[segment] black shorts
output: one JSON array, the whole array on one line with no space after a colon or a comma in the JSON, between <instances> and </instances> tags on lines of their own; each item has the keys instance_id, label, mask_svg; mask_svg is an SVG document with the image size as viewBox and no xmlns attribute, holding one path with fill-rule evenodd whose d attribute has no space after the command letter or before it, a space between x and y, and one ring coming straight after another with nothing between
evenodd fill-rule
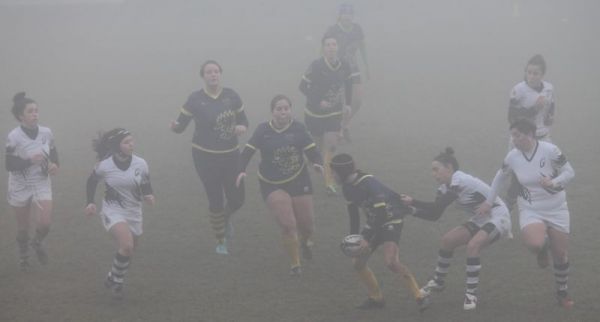
<instances>
[{"instance_id":1,"label":"black shorts","mask_svg":"<svg viewBox=\"0 0 600 322\"><path fill-rule=\"evenodd\" d=\"M315 117L305 114L305 124L310 134L314 137L323 137L324 134L328 132L338 132L341 130L342 114L336 115L320 118Z\"/></svg>"},{"instance_id":2,"label":"black shorts","mask_svg":"<svg viewBox=\"0 0 600 322\"><path fill-rule=\"evenodd\" d=\"M379 228L376 229L369 234L363 234L363 236L369 243L371 250L375 251L377 247L381 245L386 242L393 242L399 245L403 223L395 223L385 224Z\"/></svg>"},{"instance_id":3,"label":"black shorts","mask_svg":"<svg viewBox=\"0 0 600 322\"><path fill-rule=\"evenodd\" d=\"M275 184L269 183L259 179L261 193L264 200L266 201L269 195L273 192L277 190L282 190L288 193L292 197L300 196L305 195L312 195L313 192L312 185L309 174L305 165L301 173L297 177L290 181L282 184Z\"/></svg>"}]
</instances>

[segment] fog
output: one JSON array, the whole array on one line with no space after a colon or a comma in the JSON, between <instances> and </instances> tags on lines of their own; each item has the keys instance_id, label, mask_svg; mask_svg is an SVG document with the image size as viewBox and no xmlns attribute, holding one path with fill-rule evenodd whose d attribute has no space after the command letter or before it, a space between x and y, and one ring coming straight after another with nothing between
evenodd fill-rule
<instances>
[{"instance_id":1,"label":"fog","mask_svg":"<svg viewBox=\"0 0 600 322\"><path fill-rule=\"evenodd\" d=\"M304 321L349 320L341 308L318 304L311 297L301 306L314 307L305 318L287 316L286 304L276 301L275 312L266 313L255 308L247 316L221 302L243 307L269 307L269 295L251 306L246 300L257 286L247 281L210 295L215 286L206 280L223 280L229 276L254 276L266 283L287 283L287 279L261 274L261 262L253 258L251 248L237 255L236 264L219 262L211 276L196 275L213 257L209 226L203 189L194 171L190 155L191 127L181 136L169 132L169 121L176 118L188 95L204 85L197 72L206 59L216 59L223 67L223 85L235 89L244 101L252 132L257 124L270 118L268 103L279 92L291 96L296 117L301 121L305 99L297 88L303 72L320 54L320 41L325 29L336 22L338 1L305 0L301 1L256 0L252 1L133 0L113 1L34 1L0 0L0 125L4 137L17 124L10 112L13 94L23 90L40 104L40 123L53 129L61 163L60 174L53 180L55 219L48 246L56 258L47 277L33 277L48 290L76 294L98 288L114 248L99 223L82 218L85 181L95 162L90 143L96 132L123 125L136 136L136 151L148 161L159 203L147 211L145 239L139 267L130 272L134 291L155 288L147 303L140 299L128 308L94 305L96 298L69 297L58 305L25 280L16 269L15 225L12 211L4 198L0 202L0 293L0 320L40 320L45 313L52 320L113 319L117 320ZM430 158L447 146L454 146L463 167L489 182L506 152L508 139L506 118L509 90L523 78L523 66L532 55L541 53L549 64L546 79L556 86L558 111L551 135L571 161L578 175L568 193L573 217L573 244L580 277L588 273L597 281L586 261L600 260L589 244L597 234L597 209L593 206L598 194L600 151L598 126L600 94L600 43L598 39L600 2L591 0L573 1L513 0L416 1L354 1L355 19L365 31L371 78L365 81L364 105L351 126L354 143L340 148L356 155L362 167L387 180L392 186L431 197L435 185L429 174ZM260 198L255 178L248 178L245 204L239 219L249 235L240 232L238 247L268 244L275 252L259 259L281 265L272 269L275 275L285 273L284 256L278 245L277 229ZM318 209L335 209L337 220L316 225L322 253L338 254L336 241L346 233L347 223L342 199L326 199L315 192ZM196 309L168 301L162 308L160 292L171 285L179 287L165 294L184 297L194 290L184 282L145 284L144 278L165 274L164 269L174 269L184 280L198 278L194 285L205 289ZM339 257L339 267L347 267L348 278L320 290L304 289L314 297L330 298L322 291L337 287L350 291L340 303L351 307L363 294L347 263ZM440 227L425 245L424 257L407 252L406 263L422 269L419 280L424 281L432 266ZM165 258L169 255L194 257L189 271L154 263L151 258ZM591 294L582 291L578 296L586 306L575 316L584 320L598 310L591 302L599 293ZM47 281L54 278L68 280L61 265L74 265L72 276L88 283L73 283L69 290ZM44 299L45 312L37 311L34 304L20 304L30 292ZM405 242L431 232L426 224L418 223L415 233L402 235ZM524 259L527 255L519 243L513 242L499 254L515 252ZM454 275L462 281L462 262L457 260ZM440 308L430 316L435 320L445 320ZM526 320L531 316L508 315L503 319ZM318 284L326 285L332 273L321 267L327 278ZM134 311L154 306L150 314ZM1 171L0 181L7 182L7 171ZM382 269L376 273L381 277L392 274ZM75 309L69 314L52 307ZM0 195L6 195L6 184L1 184ZM322 183L313 175L314 186ZM401 298L408 311L415 311ZM389 320L383 314L374 319ZM43 269L32 274L44 276ZM279 289L278 297L288 296ZM89 269L93 274L77 273ZM94 261L96 251L101 260Z\"/></svg>"}]
</instances>

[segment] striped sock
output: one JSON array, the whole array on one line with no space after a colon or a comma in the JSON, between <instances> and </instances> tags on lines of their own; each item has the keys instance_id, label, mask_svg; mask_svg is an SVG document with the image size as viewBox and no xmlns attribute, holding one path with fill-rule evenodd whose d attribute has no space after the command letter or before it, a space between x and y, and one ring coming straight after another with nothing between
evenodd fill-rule
<instances>
[{"instance_id":1,"label":"striped sock","mask_svg":"<svg viewBox=\"0 0 600 322\"><path fill-rule=\"evenodd\" d=\"M568 286L567 284L570 265L568 261L562 264L554 263L554 272L557 289L557 294L562 297L566 297L567 295Z\"/></svg>"},{"instance_id":2,"label":"striped sock","mask_svg":"<svg viewBox=\"0 0 600 322\"><path fill-rule=\"evenodd\" d=\"M466 273L467 277L466 282L466 293L476 295L479 282L479 275L481 268L480 257L467 257Z\"/></svg>"},{"instance_id":3,"label":"striped sock","mask_svg":"<svg viewBox=\"0 0 600 322\"><path fill-rule=\"evenodd\" d=\"M366 286L368 291L369 297L375 300L382 300L383 296L376 278L373 272L366 266L363 270L357 272L361 280Z\"/></svg>"},{"instance_id":4,"label":"striped sock","mask_svg":"<svg viewBox=\"0 0 600 322\"><path fill-rule=\"evenodd\" d=\"M299 244L298 239L296 234L292 234L294 235L284 235L283 238L283 243L286 250L290 258L290 265L292 268L301 266L300 265Z\"/></svg>"},{"instance_id":5,"label":"striped sock","mask_svg":"<svg viewBox=\"0 0 600 322\"><path fill-rule=\"evenodd\" d=\"M450 266L450 262L453 256L453 252L440 249L438 253L437 265L434 274L434 280L440 285L444 285L444 280L448 272Z\"/></svg>"},{"instance_id":6,"label":"striped sock","mask_svg":"<svg viewBox=\"0 0 600 322\"><path fill-rule=\"evenodd\" d=\"M114 258L110 273L109 274L113 282L118 284L122 284L126 273L130 264L130 257L122 255L117 252Z\"/></svg>"},{"instance_id":7,"label":"striped sock","mask_svg":"<svg viewBox=\"0 0 600 322\"><path fill-rule=\"evenodd\" d=\"M210 218L210 222L213 229L215 233L215 236L219 244L223 244L224 243L225 233L225 228L227 223L226 220L225 215L223 211L216 213L212 213L212 212L209 214Z\"/></svg>"}]
</instances>

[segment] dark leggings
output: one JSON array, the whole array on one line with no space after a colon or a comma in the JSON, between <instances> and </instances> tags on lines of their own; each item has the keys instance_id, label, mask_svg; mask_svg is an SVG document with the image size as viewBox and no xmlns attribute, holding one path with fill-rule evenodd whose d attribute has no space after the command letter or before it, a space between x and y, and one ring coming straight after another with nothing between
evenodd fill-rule
<instances>
[{"instance_id":1,"label":"dark leggings","mask_svg":"<svg viewBox=\"0 0 600 322\"><path fill-rule=\"evenodd\" d=\"M244 201L245 195L245 191L243 181L238 189L235 185L236 180L239 172L238 169L239 151L235 150L234 152L219 154L206 152L193 148L192 154L196 170L204 186L209 202L209 209L211 213L222 213L226 208L229 215L241 207Z\"/></svg>"}]
</instances>

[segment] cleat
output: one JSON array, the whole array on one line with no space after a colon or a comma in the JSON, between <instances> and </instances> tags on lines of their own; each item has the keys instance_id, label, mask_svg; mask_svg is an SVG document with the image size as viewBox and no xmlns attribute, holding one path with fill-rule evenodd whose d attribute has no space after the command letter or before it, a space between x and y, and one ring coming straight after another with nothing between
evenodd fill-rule
<instances>
[{"instance_id":1,"label":"cleat","mask_svg":"<svg viewBox=\"0 0 600 322\"><path fill-rule=\"evenodd\" d=\"M546 241L540 252L538 252L536 256L538 267L543 269L549 266L549 260L548 245L548 241Z\"/></svg>"},{"instance_id":2,"label":"cleat","mask_svg":"<svg viewBox=\"0 0 600 322\"><path fill-rule=\"evenodd\" d=\"M445 285L438 282L434 279L432 279L427 282L427 284L420 289L421 294L425 296L428 296L432 291L436 292L440 292L444 290L445 289Z\"/></svg>"},{"instance_id":3,"label":"cleat","mask_svg":"<svg viewBox=\"0 0 600 322\"><path fill-rule=\"evenodd\" d=\"M468 293L466 293L465 296L463 307L464 310L472 310L476 309L478 299L477 298L475 295Z\"/></svg>"},{"instance_id":4,"label":"cleat","mask_svg":"<svg viewBox=\"0 0 600 322\"><path fill-rule=\"evenodd\" d=\"M557 304L562 307L566 309L572 309L574 305L574 301L567 295L563 296L557 295Z\"/></svg>"},{"instance_id":5,"label":"cleat","mask_svg":"<svg viewBox=\"0 0 600 322\"><path fill-rule=\"evenodd\" d=\"M295 266L290 269L289 275L295 277L300 276L302 272L301 267L299 266Z\"/></svg>"},{"instance_id":6,"label":"cleat","mask_svg":"<svg viewBox=\"0 0 600 322\"><path fill-rule=\"evenodd\" d=\"M431 302L430 295L428 294L424 295L423 295L417 299L417 303L419 310L420 313L422 313L430 306Z\"/></svg>"},{"instance_id":7,"label":"cleat","mask_svg":"<svg viewBox=\"0 0 600 322\"><path fill-rule=\"evenodd\" d=\"M336 196L338 194L336 186L333 184L331 185L326 186L326 193L331 196Z\"/></svg>"},{"instance_id":8,"label":"cleat","mask_svg":"<svg viewBox=\"0 0 600 322\"><path fill-rule=\"evenodd\" d=\"M222 255L229 255L229 253L225 242L217 244L215 251L217 254Z\"/></svg>"},{"instance_id":9,"label":"cleat","mask_svg":"<svg viewBox=\"0 0 600 322\"><path fill-rule=\"evenodd\" d=\"M360 310L366 310L381 309L385 307L385 301L384 299L376 300L370 297L368 297L363 303L355 307Z\"/></svg>"},{"instance_id":10,"label":"cleat","mask_svg":"<svg viewBox=\"0 0 600 322\"><path fill-rule=\"evenodd\" d=\"M112 292L113 298L118 299L122 299L123 294L122 293L123 287L123 283L119 283L114 281L110 272L109 273L104 282L104 286Z\"/></svg>"},{"instance_id":11,"label":"cleat","mask_svg":"<svg viewBox=\"0 0 600 322\"><path fill-rule=\"evenodd\" d=\"M306 242L301 244L302 257L306 260L312 260L313 258L312 247L312 243L308 241Z\"/></svg>"},{"instance_id":12,"label":"cleat","mask_svg":"<svg viewBox=\"0 0 600 322\"><path fill-rule=\"evenodd\" d=\"M38 262L42 265L47 265L48 261L48 257L47 253L40 243L38 242L33 242L32 241L31 246L34 250L35 251Z\"/></svg>"},{"instance_id":13,"label":"cleat","mask_svg":"<svg viewBox=\"0 0 600 322\"><path fill-rule=\"evenodd\" d=\"M25 272L30 271L28 270L32 267L31 266L29 263L27 258L21 258L18 263L18 264L20 271Z\"/></svg>"}]
</instances>

